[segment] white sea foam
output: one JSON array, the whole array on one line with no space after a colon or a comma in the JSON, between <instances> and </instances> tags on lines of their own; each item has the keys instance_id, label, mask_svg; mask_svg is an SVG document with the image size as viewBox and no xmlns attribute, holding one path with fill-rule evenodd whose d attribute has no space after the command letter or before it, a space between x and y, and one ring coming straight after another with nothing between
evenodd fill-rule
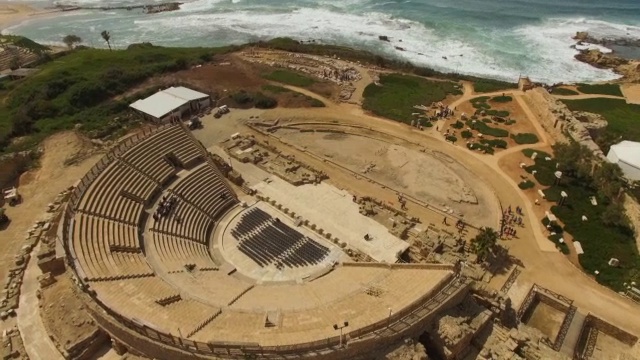
<instances>
[{"instance_id":1,"label":"white sea foam","mask_svg":"<svg viewBox=\"0 0 640 360\"><path fill-rule=\"evenodd\" d=\"M119 44L149 41L158 44L174 46L199 45L219 45L288 36L301 40L314 39L318 41L359 47L410 61L416 64L435 68L442 71L462 73L514 81L521 75L527 75L536 81L555 82L601 81L617 78L613 72L596 68L573 59L578 50L570 46L576 43L570 38L578 31L588 31L596 37L640 37L640 28L586 19L551 19L543 23L523 26L513 29L493 30L481 29L478 34L466 34L437 32L418 22L375 12L351 13L345 9L360 6L366 8L366 0L323 0L320 8L303 8L277 12L243 6L231 6L236 0L195 0L184 5L180 11L149 16L123 13L105 18L106 13L97 13L89 16L69 17L64 26L53 23L45 24L61 33L85 32L89 27L110 30ZM59 41L59 36L47 38L50 32L43 23L39 29L45 41ZM102 45L99 35L91 33L96 45ZM378 35L387 35L392 42L379 41ZM245 10L225 11L225 9L239 9Z\"/></svg>"},{"instance_id":2,"label":"white sea foam","mask_svg":"<svg viewBox=\"0 0 640 360\"><path fill-rule=\"evenodd\" d=\"M167 32L195 35L196 32L209 32L213 36L231 31L240 43L248 39L290 36L303 40L311 39L362 47L444 71L491 77L514 81L521 75L526 75L537 81L547 82L596 81L609 80L617 77L613 72L596 68L573 59L577 51L570 47L575 42L570 38L577 31L595 26L600 30L606 30L606 23L569 20L553 20L552 24L531 25L516 29L512 36L522 43L514 45L525 48L512 50L525 55L525 63L509 63L491 54L481 46L471 44L461 39L439 35L420 23L379 13L368 13L357 15L333 12L325 9L302 8L291 12L273 13L259 13L246 11L222 13L185 15L178 18L142 19L135 22L142 32L154 29L167 29ZM378 35L388 35L392 43L378 41ZM510 50L507 46L502 52L507 55ZM619 26L618 30L630 28ZM406 50L397 50L396 46ZM495 41L505 41L499 38Z\"/></svg>"}]
</instances>

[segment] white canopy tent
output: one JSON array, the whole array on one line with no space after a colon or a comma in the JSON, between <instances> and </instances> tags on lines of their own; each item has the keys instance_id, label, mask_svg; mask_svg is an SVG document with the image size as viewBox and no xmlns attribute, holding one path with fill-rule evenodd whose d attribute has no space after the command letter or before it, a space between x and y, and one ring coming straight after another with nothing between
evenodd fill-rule
<instances>
[{"instance_id":1,"label":"white canopy tent","mask_svg":"<svg viewBox=\"0 0 640 360\"><path fill-rule=\"evenodd\" d=\"M131 104L130 107L138 112L146 118L150 119L157 122L164 122L175 118L180 119L187 111L196 112L211 105L210 95L189 89L185 87L171 87L158 92L144 99L139 100Z\"/></svg>"},{"instance_id":2,"label":"white canopy tent","mask_svg":"<svg viewBox=\"0 0 640 360\"><path fill-rule=\"evenodd\" d=\"M634 181L640 180L640 142L623 141L610 147L607 158L611 163L615 163L619 165L627 179Z\"/></svg>"}]
</instances>

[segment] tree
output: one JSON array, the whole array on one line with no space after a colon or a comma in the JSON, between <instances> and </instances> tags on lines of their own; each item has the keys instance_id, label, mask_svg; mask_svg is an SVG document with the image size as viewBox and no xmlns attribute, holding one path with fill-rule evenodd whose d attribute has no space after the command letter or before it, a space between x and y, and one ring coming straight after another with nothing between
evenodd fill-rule
<instances>
[{"instance_id":1,"label":"tree","mask_svg":"<svg viewBox=\"0 0 640 360\"><path fill-rule=\"evenodd\" d=\"M112 49L110 43L110 41L111 37L109 32L105 30L104 29L101 33L102 38L107 42L110 52Z\"/></svg>"},{"instance_id":2,"label":"tree","mask_svg":"<svg viewBox=\"0 0 640 360\"><path fill-rule=\"evenodd\" d=\"M629 225L630 221L625 212L623 205L619 202L612 202L606 207L601 216L601 219L604 224L610 226L614 226L625 227Z\"/></svg>"},{"instance_id":3,"label":"tree","mask_svg":"<svg viewBox=\"0 0 640 360\"><path fill-rule=\"evenodd\" d=\"M499 235L493 228L487 227L482 227L476 237L471 240L473 250L477 256L479 262L486 260L487 256L492 253L497 243Z\"/></svg>"},{"instance_id":4,"label":"tree","mask_svg":"<svg viewBox=\"0 0 640 360\"><path fill-rule=\"evenodd\" d=\"M624 184L622 180L623 174L621 169L617 164L605 162L596 168L593 175L593 185L597 188L600 195L613 200L617 199Z\"/></svg>"},{"instance_id":5,"label":"tree","mask_svg":"<svg viewBox=\"0 0 640 360\"><path fill-rule=\"evenodd\" d=\"M71 49L73 48L74 44L83 42L82 41L82 40L79 36L71 34L65 36L62 41Z\"/></svg>"},{"instance_id":6,"label":"tree","mask_svg":"<svg viewBox=\"0 0 640 360\"><path fill-rule=\"evenodd\" d=\"M584 179L589 177L591 170L593 155L591 151L586 147L576 142L572 142L570 143L558 143L553 146L555 157L558 164L558 168L569 175L580 179Z\"/></svg>"}]
</instances>

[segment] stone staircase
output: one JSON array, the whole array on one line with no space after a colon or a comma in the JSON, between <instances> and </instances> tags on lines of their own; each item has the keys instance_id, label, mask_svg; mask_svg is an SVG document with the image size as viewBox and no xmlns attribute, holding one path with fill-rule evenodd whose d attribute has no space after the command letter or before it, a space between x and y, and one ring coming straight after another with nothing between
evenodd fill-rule
<instances>
[{"instance_id":1,"label":"stone staircase","mask_svg":"<svg viewBox=\"0 0 640 360\"><path fill-rule=\"evenodd\" d=\"M560 350L565 355L572 357L574 353L575 346L576 346L584 323L586 315L578 311L576 311L571 324L568 330L562 346Z\"/></svg>"}]
</instances>

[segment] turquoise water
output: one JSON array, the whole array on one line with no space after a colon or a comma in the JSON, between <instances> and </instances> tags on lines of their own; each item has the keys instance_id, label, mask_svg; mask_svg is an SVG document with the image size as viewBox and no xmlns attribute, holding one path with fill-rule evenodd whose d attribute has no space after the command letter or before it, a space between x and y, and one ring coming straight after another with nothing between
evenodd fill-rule
<instances>
[{"instance_id":1,"label":"turquoise water","mask_svg":"<svg viewBox=\"0 0 640 360\"><path fill-rule=\"evenodd\" d=\"M91 46L106 46L100 35L101 30L110 30L115 47L125 47L131 43L147 41L157 45L176 46L210 46L241 43L280 36L287 36L303 40L314 39L321 42L354 46L439 69L515 81L519 75L526 75L537 81L549 82L570 81L597 81L613 79L617 76L609 71L597 69L574 60L575 50L570 47L575 42L570 38L578 31L588 31L597 36L607 36L640 38L640 0L613 0L605 1L583 0L403 0L297 0L196 0L183 5L181 11L149 15L136 11L85 11L65 14L61 17L32 20L10 28L6 32L24 35L45 43L59 43L65 34L78 34ZM110 5L140 3L136 1L83 0L75 2L84 5ZM390 36L391 43L378 41L378 35ZM397 51L394 46L401 46L408 51Z\"/></svg>"}]
</instances>

